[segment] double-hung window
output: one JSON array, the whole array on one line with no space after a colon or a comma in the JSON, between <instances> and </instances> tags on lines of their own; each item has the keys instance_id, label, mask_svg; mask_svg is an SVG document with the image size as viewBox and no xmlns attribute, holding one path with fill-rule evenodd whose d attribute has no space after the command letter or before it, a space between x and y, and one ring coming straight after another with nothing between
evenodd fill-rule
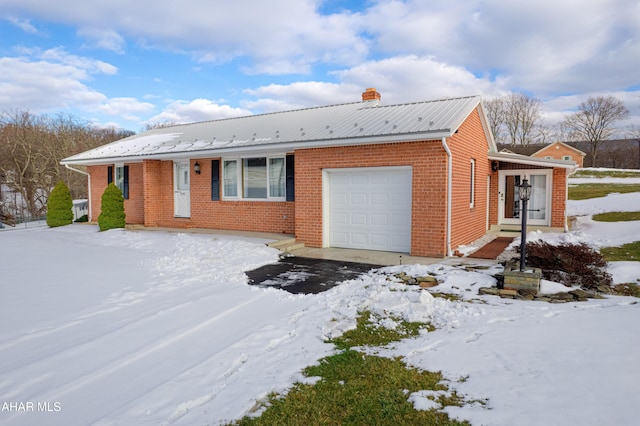
<instances>
[{"instance_id":1,"label":"double-hung window","mask_svg":"<svg viewBox=\"0 0 640 426\"><path fill-rule=\"evenodd\" d=\"M226 198L232 198L285 201L286 192L286 177L285 156L280 157L257 157L238 159L227 159L223 160L223 196Z\"/></svg>"},{"instance_id":2,"label":"double-hung window","mask_svg":"<svg viewBox=\"0 0 640 426\"><path fill-rule=\"evenodd\" d=\"M129 179L128 172L129 166L119 163L114 166L108 166L107 171L107 182L112 183L119 188L123 195L124 199L129 199Z\"/></svg>"},{"instance_id":3,"label":"double-hung window","mask_svg":"<svg viewBox=\"0 0 640 426\"><path fill-rule=\"evenodd\" d=\"M475 166L475 159L470 159L470 208L473 208L475 204L475 177L476 173Z\"/></svg>"}]
</instances>

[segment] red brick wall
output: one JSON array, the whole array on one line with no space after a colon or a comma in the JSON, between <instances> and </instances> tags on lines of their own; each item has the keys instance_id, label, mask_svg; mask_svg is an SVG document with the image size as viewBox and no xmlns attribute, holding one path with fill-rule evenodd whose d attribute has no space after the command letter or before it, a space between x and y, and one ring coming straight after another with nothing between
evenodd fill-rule
<instances>
[{"instance_id":1,"label":"red brick wall","mask_svg":"<svg viewBox=\"0 0 640 426\"><path fill-rule=\"evenodd\" d=\"M129 198L124 201L125 210L126 216L125 220L127 224L144 224L144 188L142 183L143 181L143 163L134 163L132 164L127 164L129 169Z\"/></svg>"},{"instance_id":2,"label":"red brick wall","mask_svg":"<svg viewBox=\"0 0 640 426\"><path fill-rule=\"evenodd\" d=\"M560 227L564 228L566 223L565 218L567 192L566 170L557 168L553 170L552 202L552 206L551 227Z\"/></svg>"},{"instance_id":3,"label":"red brick wall","mask_svg":"<svg viewBox=\"0 0 640 426\"><path fill-rule=\"evenodd\" d=\"M203 228L237 230L294 234L294 202L246 201L211 201L211 159L191 160L191 180L190 184L191 198L191 218L174 218L173 179L173 173L174 169L172 161L149 161L147 179L148 195L145 201L145 226L156 226L178 228ZM193 165L197 160L201 167L201 175L193 173Z\"/></svg>"},{"instance_id":4,"label":"red brick wall","mask_svg":"<svg viewBox=\"0 0 640 426\"><path fill-rule=\"evenodd\" d=\"M96 223L101 212L101 197L108 184L107 169L108 165L99 165L97 166L88 166L87 171L91 177L90 183L91 203L92 216L89 220Z\"/></svg>"},{"instance_id":5,"label":"red brick wall","mask_svg":"<svg viewBox=\"0 0 640 426\"><path fill-rule=\"evenodd\" d=\"M544 148L540 151L534 154L534 157L543 158L548 156L554 159L561 160L563 159L563 156L570 156L572 161L575 161L579 167L583 167L583 156L575 150L570 147L557 143L554 143Z\"/></svg>"},{"instance_id":6,"label":"red brick wall","mask_svg":"<svg viewBox=\"0 0 640 426\"><path fill-rule=\"evenodd\" d=\"M159 226L161 220L163 207L162 192L162 161L158 160L145 160L143 163L143 180L144 202L143 206L144 212L144 226L155 227Z\"/></svg>"},{"instance_id":7,"label":"red brick wall","mask_svg":"<svg viewBox=\"0 0 640 426\"><path fill-rule=\"evenodd\" d=\"M126 215L125 222L128 224L140 224L144 223L144 200L142 183L143 167L142 163L125 163L129 168L129 198L124 200L124 206ZM115 176L115 165L111 164L110 165L88 166L87 170L91 177L91 190L92 216L91 221L97 221L101 211L101 201L102 195L108 184L108 174L107 170L109 166L114 166L114 178Z\"/></svg>"},{"instance_id":8,"label":"red brick wall","mask_svg":"<svg viewBox=\"0 0 640 426\"><path fill-rule=\"evenodd\" d=\"M295 151L296 165L295 173L296 189L295 215L296 221L296 238L310 247L322 247L322 170L335 168L402 166L412 166L412 179L413 183L412 198L412 231L411 254L421 256L434 256L441 257L446 255L446 187L447 165L445 153L440 140L408 143L396 143L347 147L308 149Z\"/></svg>"},{"instance_id":9,"label":"red brick wall","mask_svg":"<svg viewBox=\"0 0 640 426\"><path fill-rule=\"evenodd\" d=\"M482 126L479 114L477 110L472 113L451 138L447 139L447 143L452 154L453 161L452 188L452 227L451 244L453 250L460 245L471 243L486 233L487 213L487 177L490 173L490 163L487 158L489 146ZM471 174L471 159L475 159L475 175L474 206L470 208Z\"/></svg>"}]
</instances>

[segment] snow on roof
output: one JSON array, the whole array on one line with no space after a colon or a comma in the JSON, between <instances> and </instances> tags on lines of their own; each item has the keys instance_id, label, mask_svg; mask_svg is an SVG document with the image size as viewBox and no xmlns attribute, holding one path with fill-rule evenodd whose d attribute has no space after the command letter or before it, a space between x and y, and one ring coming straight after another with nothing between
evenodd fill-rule
<instances>
[{"instance_id":1,"label":"snow on roof","mask_svg":"<svg viewBox=\"0 0 640 426\"><path fill-rule=\"evenodd\" d=\"M217 120L154 129L63 159L62 164L98 164L113 161L137 161L148 159L203 157L214 155L248 152L282 151L305 147L329 146L374 143L385 141L410 141L422 139L438 139L451 136L468 116L480 103L480 96L470 96L457 98L383 106L377 101L367 101Z\"/></svg>"}]
</instances>

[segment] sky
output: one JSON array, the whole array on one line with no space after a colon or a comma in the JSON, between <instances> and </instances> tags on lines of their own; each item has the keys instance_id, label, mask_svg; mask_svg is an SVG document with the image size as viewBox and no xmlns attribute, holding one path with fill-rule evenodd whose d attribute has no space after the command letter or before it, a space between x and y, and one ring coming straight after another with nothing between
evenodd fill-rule
<instances>
[{"instance_id":1,"label":"sky","mask_svg":"<svg viewBox=\"0 0 640 426\"><path fill-rule=\"evenodd\" d=\"M488 99L516 90L543 100L543 118L552 124L559 121L590 96L613 95L624 101L632 116L619 125L640 127L640 4L637 0L555 0L523 1L378 0L364 1L342 0L186 0L179 2L140 0L82 1L0 0L0 112L26 110L40 114L69 114L100 127L111 126L134 131L159 122L182 123L357 101L366 88L375 87L381 94L384 105L479 94Z\"/></svg>"}]
</instances>

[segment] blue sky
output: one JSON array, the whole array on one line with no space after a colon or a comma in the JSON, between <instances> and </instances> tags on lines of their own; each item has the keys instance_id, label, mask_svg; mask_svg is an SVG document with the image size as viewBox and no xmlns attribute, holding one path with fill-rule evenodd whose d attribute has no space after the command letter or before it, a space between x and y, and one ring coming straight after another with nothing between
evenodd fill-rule
<instances>
[{"instance_id":1,"label":"blue sky","mask_svg":"<svg viewBox=\"0 0 640 426\"><path fill-rule=\"evenodd\" d=\"M28 110L35 113L70 114L99 126L115 126L139 132L145 125L160 122L188 122L360 100L362 90L376 86L385 104L479 94L488 99L512 91L524 91L544 101L544 119L550 124L558 122L588 96L613 95L623 100L631 112L631 118L620 124L621 128L640 127L640 3L636 0L486 1L408 0L347 1L335 0L186 0L175 2L140 0L82 1L0 0L0 111Z\"/></svg>"}]
</instances>

